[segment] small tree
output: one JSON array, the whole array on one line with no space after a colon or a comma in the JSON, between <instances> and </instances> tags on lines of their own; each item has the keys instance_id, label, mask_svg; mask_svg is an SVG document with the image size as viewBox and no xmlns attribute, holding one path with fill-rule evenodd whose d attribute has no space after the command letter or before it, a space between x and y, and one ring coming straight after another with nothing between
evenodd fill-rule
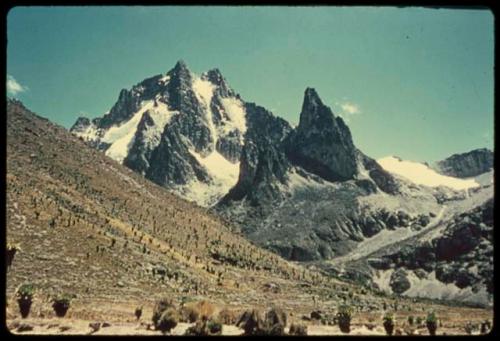
<instances>
[{"instance_id":1,"label":"small tree","mask_svg":"<svg viewBox=\"0 0 500 341\"><path fill-rule=\"evenodd\" d=\"M164 298L157 301L156 302L153 311L152 321L155 328L158 328L159 323L162 315L164 311L165 311L169 308L173 308L173 303L170 299L166 298Z\"/></svg>"},{"instance_id":2,"label":"small tree","mask_svg":"<svg viewBox=\"0 0 500 341\"><path fill-rule=\"evenodd\" d=\"M9 243L7 243L6 254L6 265L8 270L11 266L15 255L18 251L21 251L19 244Z\"/></svg>"},{"instance_id":3,"label":"small tree","mask_svg":"<svg viewBox=\"0 0 500 341\"><path fill-rule=\"evenodd\" d=\"M384 315L383 320L383 325L386 332L389 336L393 335L394 330L394 326L395 320L394 314L390 313L388 313Z\"/></svg>"},{"instance_id":4,"label":"small tree","mask_svg":"<svg viewBox=\"0 0 500 341\"><path fill-rule=\"evenodd\" d=\"M179 318L176 310L172 308L167 308L162 314L160 318L156 327L156 329L160 330L163 334L165 334L171 331L171 329L175 328L177 326Z\"/></svg>"},{"instance_id":5,"label":"small tree","mask_svg":"<svg viewBox=\"0 0 500 341\"><path fill-rule=\"evenodd\" d=\"M142 314L143 307L141 305L140 307L136 307L135 311L135 315L138 321L141 318Z\"/></svg>"},{"instance_id":6,"label":"small tree","mask_svg":"<svg viewBox=\"0 0 500 341\"><path fill-rule=\"evenodd\" d=\"M29 314L31 306L33 301L34 293L34 288L32 284L28 283L21 285L18 289L16 293L17 300L22 318L26 318Z\"/></svg>"},{"instance_id":7,"label":"small tree","mask_svg":"<svg viewBox=\"0 0 500 341\"><path fill-rule=\"evenodd\" d=\"M350 326L352 315L352 308L348 305L343 304L339 308L337 314L337 319L340 330L345 333L349 333L350 331Z\"/></svg>"},{"instance_id":8,"label":"small tree","mask_svg":"<svg viewBox=\"0 0 500 341\"><path fill-rule=\"evenodd\" d=\"M53 303L52 306L56 314L56 316L60 317L64 317L66 314L68 309L69 309L71 301L73 297L74 296L72 296L68 294L62 294L62 295L54 297L52 300Z\"/></svg>"},{"instance_id":9,"label":"small tree","mask_svg":"<svg viewBox=\"0 0 500 341\"><path fill-rule=\"evenodd\" d=\"M428 314L426 318L426 325L430 335L432 335L432 336L436 335L437 326L437 322L438 320L436 316L435 312L432 312Z\"/></svg>"},{"instance_id":10,"label":"small tree","mask_svg":"<svg viewBox=\"0 0 500 341\"><path fill-rule=\"evenodd\" d=\"M408 322L410 326L413 326L414 322L414 318L413 315L409 315L411 316L408 316Z\"/></svg>"}]
</instances>

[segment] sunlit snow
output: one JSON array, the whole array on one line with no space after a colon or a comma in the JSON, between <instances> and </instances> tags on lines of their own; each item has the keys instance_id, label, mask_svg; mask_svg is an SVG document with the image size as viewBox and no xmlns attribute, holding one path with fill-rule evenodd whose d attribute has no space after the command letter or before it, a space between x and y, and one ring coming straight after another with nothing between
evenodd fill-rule
<instances>
[{"instance_id":1,"label":"sunlit snow","mask_svg":"<svg viewBox=\"0 0 500 341\"><path fill-rule=\"evenodd\" d=\"M148 127L144 132L145 142L148 146L151 151L158 146L160 142L162 133L163 133L165 127L170 121L173 116L179 112L175 111L170 111L165 103L158 101L157 106L149 110L149 114L154 121L154 125Z\"/></svg>"},{"instance_id":2,"label":"sunlit snow","mask_svg":"<svg viewBox=\"0 0 500 341\"><path fill-rule=\"evenodd\" d=\"M192 87L195 94L198 100L203 104L205 108L206 118L207 123L212 135L215 144L217 140L217 135L215 127L213 123L212 112L210 104L212 99L215 86L210 81L206 80L196 77L193 82Z\"/></svg>"},{"instance_id":3,"label":"sunlit snow","mask_svg":"<svg viewBox=\"0 0 500 341\"><path fill-rule=\"evenodd\" d=\"M122 163L128 153L128 151L132 142L139 123L145 110L151 109L153 105L153 101L147 101L136 114L135 113L131 119L121 125L112 127L107 131L103 137L102 142L109 143L112 145L106 150L106 155Z\"/></svg>"},{"instance_id":4,"label":"sunlit snow","mask_svg":"<svg viewBox=\"0 0 500 341\"><path fill-rule=\"evenodd\" d=\"M474 179L461 179L443 175L440 174L423 164L410 161L404 161L392 156L390 156L377 160L377 161L384 169L390 172L403 177L417 184L423 185L431 187L446 186L456 190L463 190L480 186Z\"/></svg>"},{"instance_id":5,"label":"sunlit snow","mask_svg":"<svg viewBox=\"0 0 500 341\"><path fill-rule=\"evenodd\" d=\"M246 113L242 101L236 98L222 98L221 101L226 115L228 116L229 120L225 122L227 127L231 130L235 129L239 130L242 134L245 133L247 128L246 123Z\"/></svg>"},{"instance_id":6,"label":"sunlit snow","mask_svg":"<svg viewBox=\"0 0 500 341\"><path fill-rule=\"evenodd\" d=\"M205 168L212 179L212 184L207 184L196 181L192 181L187 185L185 186L183 195L190 200L192 200L203 206L209 206L219 200L224 195L237 183L239 175L239 162L234 164L227 160L219 152L213 151L209 156L203 157L191 149L190 152L204 168Z\"/></svg>"}]
</instances>

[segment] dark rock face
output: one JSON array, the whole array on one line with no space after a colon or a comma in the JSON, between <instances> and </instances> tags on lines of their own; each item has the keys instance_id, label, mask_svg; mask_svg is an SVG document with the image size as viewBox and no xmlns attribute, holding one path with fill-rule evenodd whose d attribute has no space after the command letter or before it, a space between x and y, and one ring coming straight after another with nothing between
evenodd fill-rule
<instances>
[{"instance_id":1,"label":"dark rock face","mask_svg":"<svg viewBox=\"0 0 500 341\"><path fill-rule=\"evenodd\" d=\"M493 168L494 157L493 156L493 152L488 149L484 148L470 151L470 152L459 154L455 154L444 160L437 162L437 169L440 173L451 176L462 178L473 177L489 171Z\"/></svg>"},{"instance_id":2,"label":"dark rock face","mask_svg":"<svg viewBox=\"0 0 500 341\"><path fill-rule=\"evenodd\" d=\"M246 198L254 206L265 204L267 202L281 198L281 194L276 183L284 183L286 179L285 175L290 166L282 147L282 141L292 129L286 121L273 115L265 109L252 103L246 103L245 107L247 115L247 130L245 136L245 143L241 153L239 181L221 201L220 205L224 205L231 201L238 201Z\"/></svg>"},{"instance_id":3,"label":"dark rock face","mask_svg":"<svg viewBox=\"0 0 500 341\"><path fill-rule=\"evenodd\" d=\"M400 294L401 294L410 289L411 285L411 284L407 278L407 274L405 270L401 268L392 273L389 284L394 292Z\"/></svg>"},{"instance_id":4,"label":"dark rock face","mask_svg":"<svg viewBox=\"0 0 500 341\"><path fill-rule=\"evenodd\" d=\"M209 177L204 168L199 165L189 151L183 141L180 129L177 125L177 120L171 123L170 128L163 134L159 145L152 154L150 160L151 166L146 173L146 177L156 183L168 187L172 187L172 185L182 185L191 179L197 179L200 181L209 181Z\"/></svg>"},{"instance_id":5,"label":"dark rock face","mask_svg":"<svg viewBox=\"0 0 500 341\"><path fill-rule=\"evenodd\" d=\"M91 123L90 119L89 119L85 117L79 117L71 129L74 131L77 130L77 131L81 131L87 128Z\"/></svg>"},{"instance_id":6,"label":"dark rock face","mask_svg":"<svg viewBox=\"0 0 500 341\"><path fill-rule=\"evenodd\" d=\"M315 90L311 88L306 89L302 108L299 125L290 136L286 144L286 152L289 159L295 164L314 174L318 175L329 181L342 181L353 179L357 173L356 156L356 149L353 143L350 131L340 116L336 118L330 108L323 104Z\"/></svg>"},{"instance_id":7,"label":"dark rock face","mask_svg":"<svg viewBox=\"0 0 500 341\"><path fill-rule=\"evenodd\" d=\"M383 169L376 161L368 157L362 153L358 150L359 157L361 158L363 167L369 172L370 177L381 190L389 194L399 194L399 185L395 178L388 172Z\"/></svg>"}]
</instances>

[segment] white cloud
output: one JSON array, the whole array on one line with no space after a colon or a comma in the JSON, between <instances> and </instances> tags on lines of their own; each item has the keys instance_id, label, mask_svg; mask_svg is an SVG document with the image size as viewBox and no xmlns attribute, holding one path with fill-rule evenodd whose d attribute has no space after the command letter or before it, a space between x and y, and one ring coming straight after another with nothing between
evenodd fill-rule
<instances>
[{"instance_id":1,"label":"white cloud","mask_svg":"<svg viewBox=\"0 0 500 341\"><path fill-rule=\"evenodd\" d=\"M357 114L361 113L361 111L358 105L353 103L347 102L343 103L341 103L340 106L342 110L344 113L352 115L353 114Z\"/></svg>"},{"instance_id":2,"label":"white cloud","mask_svg":"<svg viewBox=\"0 0 500 341\"><path fill-rule=\"evenodd\" d=\"M359 105L354 103L347 100L348 99L344 97L343 96L342 101L336 101L335 100L334 105L336 109L336 113L347 123L350 123L350 118L354 115L361 114L361 110Z\"/></svg>"},{"instance_id":3,"label":"white cloud","mask_svg":"<svg viewBox=\"0 0 500 341\"><path fill-rule=\"evenodd\" d=\"M28 90L28 87L21 85L13 76L9 75L7 75L7 93L12 95L16 95L19 93L24 92Z\"/></svg>"}]
</instances>

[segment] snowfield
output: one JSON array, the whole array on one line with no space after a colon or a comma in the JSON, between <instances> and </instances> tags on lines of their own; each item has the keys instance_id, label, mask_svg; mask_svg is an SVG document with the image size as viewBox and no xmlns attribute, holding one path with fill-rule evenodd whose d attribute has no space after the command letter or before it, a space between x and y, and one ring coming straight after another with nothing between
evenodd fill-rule
<instances>
[{"instance_id":1,"label":"snowfield","mask_svg":"<svg viewBox=\"0 0 500 341\"><path fill-rule=\"evenodd\" d=\"M417 184L432 187L445 186L457 190L464 190L480 186L480 184L473 179L463 179L442 175L423 164L416 162L402 160L393 156L389 156L376 161L387 171L405 178Z\"/></svg>"}]
</instances>

